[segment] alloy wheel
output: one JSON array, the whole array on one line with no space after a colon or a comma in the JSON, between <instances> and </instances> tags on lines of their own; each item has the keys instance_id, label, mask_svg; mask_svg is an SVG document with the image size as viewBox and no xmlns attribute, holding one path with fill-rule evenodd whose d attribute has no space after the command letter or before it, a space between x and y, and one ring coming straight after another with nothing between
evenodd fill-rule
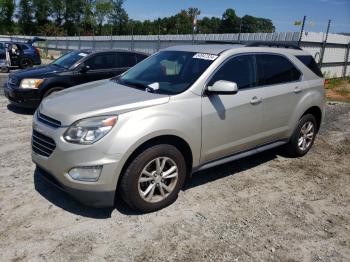
<instances>
[{"instance_id":1,"label":"alloy wheel","mask_svg":"<svg viewBox=\"0 0 350 262\"><path fill-rule=\"evenodd\" d=\"M301 151L306 151L311 146L314 136L315 132L315 128L313 123L310 121L306 121L308 122L305 122L300 131L299 137L298 140L298 146Z\"/></svg>"},{"instance_id":2,"label":"alloy wheel","mask_svg":"<svg viewBox=\"0 0 350 262\"><path fill-rule=\"evenodd\" d=\"M146 164L141 173L139 177L138 184L138 191L142 199L146 200L145 201L153 203L162 201L169 196L174 189L177 183L178 179L178 168L174 160L168 157L157 157Z\"/></svg>"}]
</instances>

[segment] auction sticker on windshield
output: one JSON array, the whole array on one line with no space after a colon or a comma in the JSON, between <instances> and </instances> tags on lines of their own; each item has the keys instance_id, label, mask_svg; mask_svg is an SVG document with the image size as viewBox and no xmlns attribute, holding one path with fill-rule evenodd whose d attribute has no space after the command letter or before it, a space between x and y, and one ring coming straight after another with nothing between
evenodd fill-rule
<instances>
[{"instance_id":1,"label":"auction sticker on windshield","mask_svg":"<svg viewBox=\"0 0 350 262\"><path fill-rule=\"evenodd\" d=\"M84 57L88 55L85 53L79 53L78 55Z\"/></svg>"},{"instance_id":2,"label":"auction sticker on windshield","mask_svg":"<svg viewBox=\"0 0 350 262\"><path fill-rule=\"evenodd\" d=\"M192 57L194 58L206 60L210 60L212 61L216 59L219 56L210 54L202 53L197 53Z\"/></svg>"}]
</instances>

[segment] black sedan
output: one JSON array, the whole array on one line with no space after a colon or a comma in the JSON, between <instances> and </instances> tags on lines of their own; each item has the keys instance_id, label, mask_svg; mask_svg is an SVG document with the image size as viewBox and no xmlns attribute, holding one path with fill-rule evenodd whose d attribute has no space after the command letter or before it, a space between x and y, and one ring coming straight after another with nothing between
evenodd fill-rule
<instances>
[{"instance_id":1,"label":"black sedan","mask_svg":"<svg viewBox=\"0 0 350 262\"><path fill-rule=\"evenodd\" d=\"M62 56L48 65L24 70L10 74L9 78L4 87L4 93L10 102L18 106L30 108L36 108L40 103L43 98L53 93L70 87L88 82L109 78L117 76L144 59L149 55L136 52L131 52L119 50L80 50L78 51L72 51Z\"/></svg>"}]
</instances>

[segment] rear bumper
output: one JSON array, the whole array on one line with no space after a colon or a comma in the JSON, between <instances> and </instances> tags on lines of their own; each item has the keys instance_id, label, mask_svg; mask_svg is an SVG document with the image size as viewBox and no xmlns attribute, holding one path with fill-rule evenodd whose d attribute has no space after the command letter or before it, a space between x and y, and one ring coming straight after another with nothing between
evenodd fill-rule
<instances>
[{"instance_id":1,"label":"rear bumper","mask_svg":"<svg viewBox=\"0 0 350 262\"><path fill-rule=\"evenodd\" d=\"M64 185L57 180L53 175L46 171L37 164L36 173L38 175L48 183L68 194L81 203L85 205L90 206L102 208L107 207L113 207L114 203L115 191L91 191L84 189L84 190L72 188Z\"/></svg>"},{"instance_id":2,"label":"rear bumper","mask_svg":"<svg viewBox=\"0 0 350 262\"><path fill-rule=\"evenodd\" d=\"M37 56L35 56L33 60L33 64L36 65L41 65L41 58Z\"/></svg>"},{"instance_id":3,"label":"rear bumper","mask_svg":"<svg viewBox=\"0 0 350 262\"><path fill-rule=\"evenodd\" d=\"M4 88L4 94L8 99L9 101L17 106L21 107L30 108L37 108L41 101L39 92L36 90L30 90L10 89L5 83Z\"/></svg>"}]
</instances>

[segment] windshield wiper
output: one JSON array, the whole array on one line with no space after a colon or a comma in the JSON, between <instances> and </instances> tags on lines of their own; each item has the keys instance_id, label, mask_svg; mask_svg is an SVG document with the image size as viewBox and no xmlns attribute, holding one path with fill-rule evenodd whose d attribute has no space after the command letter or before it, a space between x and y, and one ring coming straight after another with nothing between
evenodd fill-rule
<instances>
[{"instance_id":1,"label":"windshield wiper","mask_svg":"<svg viewBox=\"0 0 350 262\"><path fill-rule=\"evenodd\" d=\"M145 90L150 87L148 85L137 82L128 81L122 80L119 79L119 83L133 87L135 87L139 89L143 89Z\"/></svg>"}]
</instances>

